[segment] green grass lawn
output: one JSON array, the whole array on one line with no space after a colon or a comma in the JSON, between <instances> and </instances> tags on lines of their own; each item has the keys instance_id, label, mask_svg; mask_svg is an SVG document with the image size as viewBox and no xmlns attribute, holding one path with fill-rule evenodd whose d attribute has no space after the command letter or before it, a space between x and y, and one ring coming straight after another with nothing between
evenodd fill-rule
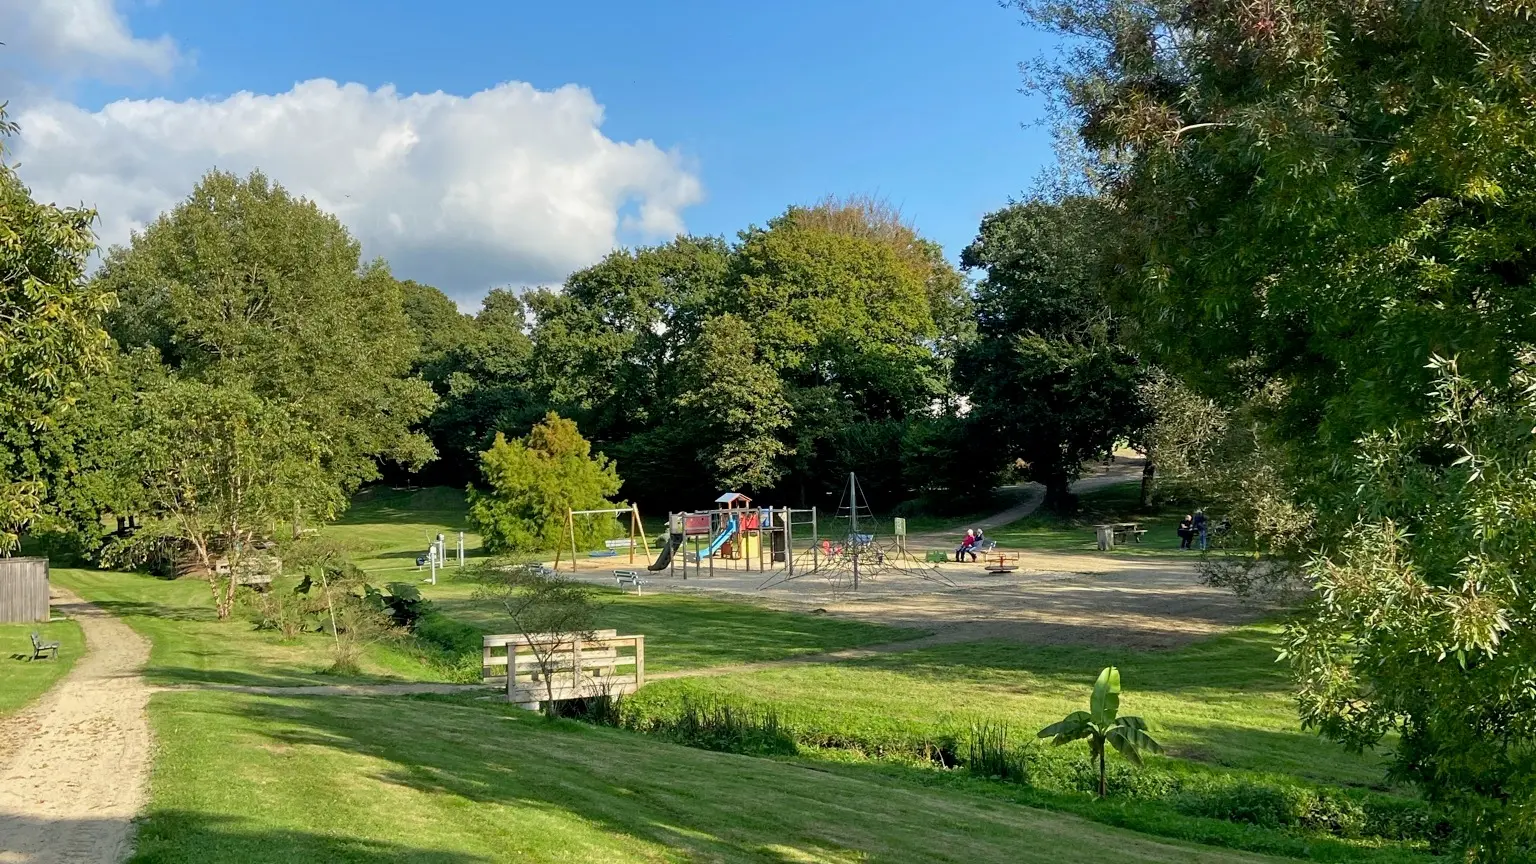
<instances>
[{"instance_id":1,"label":"green grass lawn","mask_svg":"<svg viewBox=\"0 0 1536 864\"><path fill-rule=\"evenodd\" d=\"M489 861L594 862L1046 862L1099 860L1133 862L1243 862L1275 859L1167 842L988 797L929 787L880 773L828 772L809 765L692 750L613 730L547 720L513 709L458 700L293 699L205 693L156 695L150 709L160 745L134 862L243 862L331 861L448 864Z\"/></svg>"},{"instance_id":2,"label":"green grass lawn","mask_svg":"<svg viewBox=\"0 0 1536 864\"><path fill-rule=\"evenodd\" d=\"M310 633L288 642L272 631L257 631L251 623L239 614L226 621L217 621L207 583L198 579L166 580L144 574L62 568L52 571L53 579L120 618L154 643L145 675L150 682L167 685L197 683L278 686L335 683L342 680L392 681L441 680L442 673L404 649L386 645L371 646L361 662L362 677L340 678L323 672L332 662L329 644L323 634Z\"/></svg>"},{"instance_id":3,"label":"green grass lawn","mask_svg":"<svg viewBox=\"0 0 1536 864\"><path fill-rule=\"evenodd\" d=\"M774 660L878 643L895 642L924 635L924 631L888 627L821 616L777 611L745 602L733 602L707 597L656 592L645 595L602 589L599 627L646 636L646 667L651 671L690 669ZM456 579L451 571L437 586L423 586L423 592L441 612L458 621L466 622L482 633L507 633L511 625L496 605L474 598L474 582Z\"/></svg>"},{"instance_id":4,"label":"green grass lawn","mask_svg":"<svg viewBox=\"0 0 1536 864\"><path fill-rule=\"evenodd\" d=\"M1144 717L1174 759L1257 772L1280 773L1317 782L1354 786L1375 786L1383 783L1384 765L1378 756L1352 754L1300 728L1284 666L1274 663L1277 627L1254 625L1174 651L1133 653L1069 646L1034 646L1000 642L943 645L842 663L792 667L732 675L654 682L633 700L663 705L686 693L724 698L730 702L775 707L789 723L816 738L824 734L880 742L966 729L979 720L1010 725L1017 737L1030 740L1036 730L1086 706L1095 676L1104 665L1119 666L1124 688L1122 711Z\"/></svg>"},{"instance_id":5,"label":"green grass lawn","mask_svg":"<svg viewBox=\"0 0 1536 864\"><path fill-rule=\"evenodd\" d=\"M354 562L367 571L398 572L393 578L409 581L408 571L414 572L416 558L424 554L439 533L444 534L449 558L455 558L458 532L465 532L466 557L478 557L482 554L480 537L470 528L466 517L467 507L463 490L446 487L430 487L408 490L373 485L359 492L342 518L323 529L324 536L340 541L353 551Z\"/></svg>"},{"instance_id":6,"label":"green grass lawn","mask_svg":"<svg viewBox=\"0 0 1536 864\"><path fill-rule=\"evenodd\" d=\"M1133 480L1085 493L1080 496L1078 513L1067 517L1039 510L1027 518L987 532L1002 548L1052 551L1090 552L1098 550L1094 525L1112 522L1137 522L1147 530L1140 543L1128 543L1113 550L1117 554L1148 554L1193 555L1197 553L1179 551L1178 522L1191 508L1160 504L1144 509L1140 504L1140 482Z\"/></svg>"},{"instance_id":7,"label":"green grass lawn","mask_svg":"<svg viewBox=\"0 0 1536 864\"><path fill-rule=\"evenodd\" d=\"M71 620L57 620L47 623L23 624L0 624L0 685L0 716L13 713L45 692L66 673L84 652L83 634L78 624ZM36 631L44 641L59 641L61 645L57 660L29 661L32 651L30 634Z\"/></svg>"}]
</instances>

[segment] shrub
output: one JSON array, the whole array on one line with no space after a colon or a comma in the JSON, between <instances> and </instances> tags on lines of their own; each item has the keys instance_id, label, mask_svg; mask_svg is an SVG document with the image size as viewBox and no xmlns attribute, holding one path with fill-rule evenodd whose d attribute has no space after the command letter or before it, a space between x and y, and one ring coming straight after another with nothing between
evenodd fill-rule
<instances>
[{"instance_id":1,"label":"shrub","mask_svg":"<svg viewBox=\"0 0 1536 864\"><path fill-rule=\"evenodd\" d=\"M685 693L672 713L645 717L625 712L621 724L626 728L657 736L676 743L715 751L757 755L792 755L798 750L794 736L774 709L757 709L735 706L712 699L697 699Z\"/></svg>"},{"instance_id":2,"label":"shrub","mask_svg":"<svg viewBox=\"0 0 1536 864\"><path fill-rule=\"evenodd\" d=\"M971 727L964 765L969 771L980 776L1021 783L1029 782L1028 760L1024 754L1009 747L1009 727L1005 724L980 723Z\"/></svg>"},{"instance_id":3,"label":"shrub","mask_svg":"<svg viewBox=\"0 0 1536 864\"><path fill-rule=\"evenodd\" d=\"M292 590L284 590L274 587L266 592L251 592L247 599L249 617L256 629L277 631L284 640L295 640L311 625L312 601L307 596Z\"/></svg>"}]
</instances>

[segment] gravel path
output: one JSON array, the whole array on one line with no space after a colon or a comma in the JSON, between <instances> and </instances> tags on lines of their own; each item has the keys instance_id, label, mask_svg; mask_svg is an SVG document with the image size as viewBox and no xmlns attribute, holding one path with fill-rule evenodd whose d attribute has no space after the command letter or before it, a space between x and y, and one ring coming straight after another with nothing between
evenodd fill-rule
<instances>
[{"instance_id":1,"label":"gravel path","mask_svg":"<svg viewBox=\"0 0 1536 864\"><path fill-rule=\"evenodd\" d=\"M963 536L968 527L987 531L1002 527L1032 515L1043 503L1045 491L1041 484L1030 483L1018 488L1024 488L1024 497L1014 506L994 514L944 531L913 534L909 540L914 545L947 542L951 539ZM1145 462L1144 457L1131 451L1121 451L1113 463L1096 466L1071 485L1072 492L1079 495L1116 484L1141 479Z\"/></svg>"},{"instance_id":2,"label":"gravel path","mask_svg":"<svg viewBox=\"0 0 1536 864\"><path fill-rule=\"evenodd\" d=\"M131 852L133 819L143 805L152 747L146 709L150 691L140 674L149 654L149 644L124 623L66 591L54 587L54 607L77 621L83 629L88 650L65 678L35 704L0 723L0 807L0 863L19 864L116 864Z\"/></svg>"}]
</instances>

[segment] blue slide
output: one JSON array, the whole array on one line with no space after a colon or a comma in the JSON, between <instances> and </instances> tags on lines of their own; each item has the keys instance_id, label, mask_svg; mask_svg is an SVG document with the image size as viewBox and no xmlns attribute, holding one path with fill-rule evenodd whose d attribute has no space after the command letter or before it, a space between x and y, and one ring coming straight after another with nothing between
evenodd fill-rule
<instances>
[{"instance_id":1,"label":"blue slide","mask_svg":"<svg viewBox=\"0 0 1536 864\"><path fill-rule=\"evenodd\" d=\"M700 558L710 557L717 553L721 547L738 532L738 520L736 516L732 516L724 528L711 542L707 548L700 553Z\"/></svg>"}]
</instances>

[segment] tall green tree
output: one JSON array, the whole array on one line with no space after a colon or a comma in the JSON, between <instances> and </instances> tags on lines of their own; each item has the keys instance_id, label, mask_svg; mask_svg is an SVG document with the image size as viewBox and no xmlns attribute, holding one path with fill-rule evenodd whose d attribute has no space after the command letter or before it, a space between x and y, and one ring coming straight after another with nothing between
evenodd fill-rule
<instances>
[{"instance_id":1,"label":"tall green tree","mask_svg":"<svg viewBox=\"0 0 1536 864\"><path fill-rule=\"evenodd\" d=\"M779 434L790 425L791 415L781 379L773 369L765 365L748 325L729 313L709 320L684 359L683 390L676 401L685 415L709 477L718 489L768 490L774 486L785 471L785 457L790 455Z\"/></svg>"},{"instance_id":2,"label":"tall green tree","mask_svg":"<svg viewBox=\"0 0 1536 864\"><path fill-rule=\"evenodd\" d=\"M323 465L323 448L303 417L237 383L219 384L168 376L158 385L136 393L125 469L137 479L146 516L145 525L110 551L109 559L128 564L161 547L160 541L189 545L208 581L220 619L232 614L241 561L280 518L330 519L344 506L344 498ZM220 573L214 564L221 556L229 562L228 572Z\"/></svg>"},{"instance_id":3,"label":"tall green tree","mask_svg":"<svg viewBox=\"0 0 1536 864\"><path fill-rule=\"evenodd\" d=\"M1354 747L1395 743L1395 771L1456 811L1467 861L1531 862L1536 845L1536 686L1536 582L1536 535L1531 534L1531 347L1536 344L1536 111L1536 81L1526 72L1536 48L1536 24L1523 4L1489 0L1457 3L1315 2L1160 4L1079 2L1022 2L1035 21L1073 35L1077 49L1053 68L1061 117L1073 123L1094 182L1113 195L1137 266L1128 271L1116 304L1134 321L1143 349L1200 395L1242 422L1256 459L1309 525L1273 539L1276 550L1308 565L1315 596L1287 636L1305 722Z\"/></svg>"},{"instance_id":4,"label":"tall green tree","mask_svg":"<svg viewBox=\"0 0 1536 864\"><path fill-rule=\"evenodd\" d=\"M565 535L569 510L614 509L612 499L622 484L612 462L592 450L590 443L580 434L574 422L551 413L522 438L509 440L499 432L489 449L482 454L482 482L469 490L469 521L481 535L487 550L496 553L536 553L558 548L570 540ZM617 523L611 516L582 516L574 518L577 545L583 547L612 535Z\"/></svg>"},{"instance_id":5,"label":"tall green tree","mask_svg":"<svg viewBox=\"0 0 1536 864\"><path fill-rule=\"evenodd\" d=\"M426 425L439 458L425 473L429 481L459 485L478 476L479 454L488 447L498 431L524 431L545 411L544 402L536 396L532 383L534 348L527 332L528 309L517 295L505 289L494 289L484 298L480 311L468 321L468 329L454 333L451 341L444 338L438 359L422 369L441 399Z\"/></svg>"},{"instance_id":6,"label":"tall green tree","mask_svg":"<svg viewBox=\"0 0 1536 864\"><path fill-rule=\"evenodd\" d=\"M122 298L110 329L123 348L154 347L177 377L247 388L258 397L281 402L316 435L326 471L338 488L348 491L377 476L381 459L415 468L434 455L428 439L411 428L428 414L436 400L429 385L409 373L418 348L403 308L402 289L381 263L362 264L359 245L336 218L256 172L244 178L215 170L204 177L188 198L109 253L97 283Z\"/></svg>"},{"instance_id":7,"label":"tall green tree","mask_svg":"<svg viewBox=\"0 0 1536 864\"><path fill-rule=\"evenodd\" d=\"M5 159L3 144L0 140L0 428L6 430L0 438L0 554L15 549L20 528L40 513L46 499L62 490L49 489L36 464L25 464L34 453L35 436L53 428L80 397L90 377L103 371L109 358L109 345L102 318L116 299L108 288L85 279L86 260L96 246L91 226L96 214L88 209L63 208L35 201ZM0 139L15 133L0 105Z\"/></svg>"},{"instance_id":8,"label":"tall green tree","mask_svg":"<svg viewBox=\"0 0 1536 864\"><path fill-rule=\"evenodd\" d=\"M1136 359L1120 342L1119 326L1107 303L1107 238L1113 236L1111 215L1101 202L1083 197L1018 203L984 218L977 239L962 252L962 266L985 271L977 292L978 337L959 362L964 387L970 398L973 430L992 445L981 450L1000 464L1003 460L1025 462L1030 477L1046 487L1046 506L1070 509L1070 484L1087 460L1107 457L1116 443L1144 423L1137 387L1140 372Z\"/></svg>"}]
</instances>

